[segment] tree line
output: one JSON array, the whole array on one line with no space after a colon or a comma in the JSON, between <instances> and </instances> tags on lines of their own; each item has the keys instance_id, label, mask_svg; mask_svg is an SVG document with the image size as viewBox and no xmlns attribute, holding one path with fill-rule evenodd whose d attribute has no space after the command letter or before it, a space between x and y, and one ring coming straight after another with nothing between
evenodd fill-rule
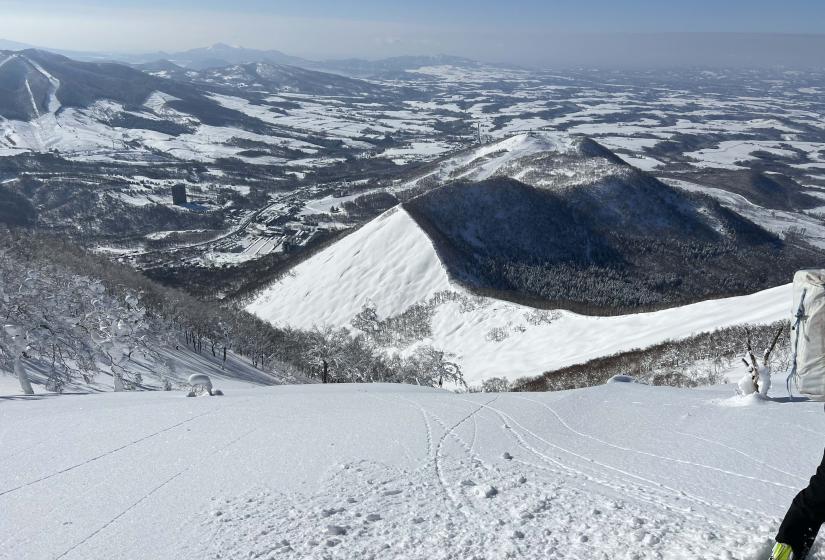
<instances>
[{"instance_id":1,"label":"tree line","mask_svg":"<svg viewBox=\"0 0 825 560\"><path fill-rule=\"evenodd\" d=\"M196 353L208 353L225 363L228 351L248 359L254 367L264 370L301 375L327 382L402 382L433 386L447 382L462 383L460 369L443 350L426 346L405 356L389 353L365 333L351 333L348 329L317 328L305 330L274 326L238 308L216 302L203 301L183 291L154 282L131 267L111 260L59 238L25 229L0 228L0 312L3 328L0 334L0 368L17 373L25 392L26 364L38 363L49 371L48 389L58 392L78 379L88 382L101 371L111 375L116 389L144 388L135 359L139 355L162 371L168 367L157 350L168 345L184 345Z\"/></svg>"},{"instance_id":2,"label":"tree line","mask_svg":"<svg viewBox=\"0 0 825 560\"><path fill-rule=\"evenodd\" d=\"M692 387L722 383L726 372L742 365L740 360L745 353L747 340L752 340L753 348L767 349L781 326L782 332L772 353L771 366L777 371L787 371L791 361L790 326L789 321L781 321L767 325L742 325L724 328L713 332L701 333L685 339L668 341L643 349L636 349L611 355L547 372L538 377L518 380L514 383L512 389L518 391L554 391L581 388L603 384L616 375L629 375L644 383L681 387Z\"/></svg>"}]
</instances>

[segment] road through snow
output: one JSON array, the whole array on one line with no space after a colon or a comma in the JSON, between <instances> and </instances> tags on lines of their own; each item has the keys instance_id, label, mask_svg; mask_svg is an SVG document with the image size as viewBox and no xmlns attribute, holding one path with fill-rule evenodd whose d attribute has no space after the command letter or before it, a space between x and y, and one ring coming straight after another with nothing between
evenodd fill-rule
<instances>
[{"instance_id":1,"label":"road through snow","mask_svg":"<svg viewBox=\"0 0 825 560\"><path fill-rule=\"evenodd\" d=\"M0 401L0 559L49 559L386 558L606 558L763 558L783 510L819 462L825 426L821 403L731 400L730 386L696 390L615 384L561 393L456 394L411 386L375 385L295 386L232 389L226 397L186 399L178 392L125 393ZM813 558L825 558L819 547Z\"/></svg>"}]
</instances>

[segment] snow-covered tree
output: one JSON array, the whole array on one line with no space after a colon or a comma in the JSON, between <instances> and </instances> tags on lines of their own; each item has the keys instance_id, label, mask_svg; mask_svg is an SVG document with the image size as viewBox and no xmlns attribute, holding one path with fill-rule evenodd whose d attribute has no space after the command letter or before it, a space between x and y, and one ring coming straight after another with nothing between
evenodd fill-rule
<instances>
[{"instance_id":1,"label":"snow-covered tree","mask_svg":"<svg viewBox=\"0 0 825 560\"><path fill-rule=\"evenodd\" d=\"M420 381L427 385L442 387L445 382L461 385L465 385L460 367L457 363L449 360L454 357L454 355L430 346L423 346L417 349L412 359L412 366L418 373Z\"/></svg>"},{"instance_id":2,"label":"snow-covered tree","mask_svg":"<svg viewBox=\"0 0 825 560\"><path fill-rule=\"evenodd\" d=\"M129 371L129 363L135 350L153 353L153 345L148 340L154 331L136 294L127 292L119 297L107 291L102 282L70 271L40 259L24 260L5 253L0 259L0 311L3 327L0 337L0 360L12 363L23 393L33 393L25 361L34 360L48 366L49 376L46 384L50 390L60 391L77 376L83 376L86 382L102 368L113 374L115 390L123 390L126 385L124 377L139 381L139 373Z\"/></svg>"},{"instance_id":3,"label":"snow-covered tree","mask_svg":"<svg viewBox=\"0 0 825 560\"><path fill-rule=\"evenodd\" d=\"M495 392L506 392L510 390L510 382L506 378L500 377L493 377L483 380L481 390L486 393Z\"/></svg>"}]
</instances>

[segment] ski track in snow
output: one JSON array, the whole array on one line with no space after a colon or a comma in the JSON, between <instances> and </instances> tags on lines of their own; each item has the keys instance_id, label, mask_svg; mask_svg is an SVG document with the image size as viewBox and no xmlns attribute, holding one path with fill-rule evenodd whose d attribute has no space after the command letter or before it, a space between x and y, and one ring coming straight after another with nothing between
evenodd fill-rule
<instances>
[{"instance_id":1,"label":"ski track in snow","mask_svg":"<svg viewBox=\"0 0 825 560\"><path fill-rule=\"evenodd\" d=\"M59 461L64 446L73 453L88 448L88 459L0 495L0 529L0 554L16 560L49 559L174 558L179 560L403 558L437 560L524 558L626 560L685 558L763 559L783 510L818 460L820 444L803 431L786 434L786 425L808 423L812 430L823 425L820 404L767 402L757 407L729 407L722 403L732 389L679 390L622 384L551 394L459 395L421 388L378 384L238 389L219 399L187 399L178 393L121 394L2 403L0 421L19 427L31 413L40 425L54 425L51 414L60 420L54 433L29 453L10 456L0 466L0 481L15 473L32 471L28 455ZM165 423L102 454L81 428L102 425L113 434L161 413ZM790 461L786 464L773 458L771 440L781 436ZM13 428L2 435L7 442L26 435ZM721 424L733 433L714 435ZM124 403L140 404L123 414ZM812 558L824 558L819 545Z\"/></svg>"},{"instance_id":2,"label":"ski track in snow","mask_svg":"<svg viewBox=\"0 0 825 560\"><path fill-rule=\"evenodd\" d=\"M100 454L89 459L54 472L50 474L36 479L12 488L0 491L0 497L28 487L68 472L114 454L122 450L160 435L195 420L212 412L208 411L157 431L115 448Z\"/></svg>"},{"instance_id":3,"label":"ski track in snow","mask_svg":"<svg viewBox=\"0 0 825 560\"><path fill-rule=\"evenodd\" d=\"M156 486L142 496L135 502L80 541L55 558L58 560L66 556L74 550L81 546L112 525L158 491L191 469L192 465L179 471ZM216 451L210 454L207 459L226 449L260 428L254 428L233 439L222 446Z\"/></svg>"},{"instance_id":4,"label":"ski track in snow","mask_svg":"<svg viewBox=\"0 0 825 560\"><path fill-rule=\"evenodd\" d=\"M487 410L493 412L504 421L519 426L520 430L516 430L511 426L504 424L503 429L516 439L519 444L534 456L559 468L550 470L555 474L560 474L597 482L624 495L625 498L661 510L664 516L678 515L683 519L673 524L673 532L683 532L687 523L703 522L708 526L715 526L718 521L708 516L694 513L691 507L681 508L671 506L660 496L651 495L647 497L640 495L651 487L645 485L633 486L603 479L588 474L583 470L550 457L527 442L528 437L554 446L539 435L526 428L509 414L491 405L497 397L482 404L471 401L474 406L469 413L450 424L438 416L429 412L422 406L417 407L425 420L429 437L432 441L432 430L429 418L432 417L443 429L435 449L433 466L443 493L450 497L453 506L464 514L464 518L479 529L464 528L463 533L480 534L476 531L490 531L488 515L481 514L471 500L449 489L461 486L450 480L445 473L446 469L442 462L446 460L444 449L450 439L456 440L472 460L474 455L469 445L457 435L457 431L471 419L475 420L480 411ZM755 512L744 511L740 513L735 509L697 498L655 482L636 477L648 483L668 490L671 497L681 498L709 508L723 511L729 516L734 513L739 523L747 523L753 519ZM440 558L479 557L499 558L497 554L492 553L488 543L481 539L484 544L481 548L481 556L443 555L435 555ZM647 545L661 542L660 538L645 531L636 530L636 537ZM516 546L496 550L503 553L502 557L525 557L525 551ZM341 543L334 540L326 542L328 551L312 558L347 557L330 552ZM286 539L281 543L280 552L294 552L290 539ZM597 465L608 470L617 470L621 475L620 479L627 477L634 478L631 474L597 462ZM636 516L631 518L634 524L644 526L645 518ZM736 538L741 539L749 531L755 531L754 527L747 527L744 532L737 532ZM508 525L514 520L498 519L499 525ZM616 511L623 511L627 506L622 504L614 505ZM566 453L579 457L575 452L555 446ZM582 488L580 492L591 493L592 488ZM430 443L428 447L428 457L433 455ZM580 542L585 543L589 541L580 534ZM450 534L450 539L463 538L455 534ZM719 538L709 531L709 538L714 539ZM530 463L520 462L520 464L530 467ZM423 557L424 555L415 554L410 557ZM257 557L256 553L249 552L252 557ZM546 470L546 467L537 467L538 470ZM557 557L569 557L563 554ZM495 526L496 520L492 519Z\"/></svg>"},{"instance_id":5,"label":"ski track in snow","mask_svg":"<svg viewBox=\"0 0 825 560\"><path fill-rule=\"evenodd\" d=\"M28 79L25 79L24 84L29 96L30 101L36 118L40 118L40 112L38 108L32 91L29 83Z\"/></svg>"},{"instance_id":6,"label":"ski track in snow","mask_svg":"<svg viewBox=\"0 0 825 560\"><path fill-rule=\"evenodd\" d=\"M472 459L473 455L466 443L457 436L456 430L485 407L482 405L475 408L468 414L450 426L437 416L433 416L442 427L444 431L437 443L433 457L433 467L440 484L445 495L452 501L453 505L460 513L474 522L479 523L478 515L475 511L471 515L467 510L472 508L472 503L463 501L451 492L451 485L445 474L443 465L444 457L444 447L447 440L452 437L463 447L465 451ZM498 395L489 401L491 403L498 399ZM426 416L427 412L422 408L422 413ZM481 524L479 529L484 529Z\"/></svg>"},{"instance_id":7,"label":"ski track in snow","mask_svg":"<svg viewBox=\"0 0 825 560\"><path fill-rule=\"evenodd\" d=\"M745 457L754 462L764 467L798 481L797 485L792 488L799 488L800 484L807 484L808 478L791 473L773 466L735 447L717 441L692 434L677 431L676 434L681 436L693 438L717 446L721 447ZM788 485L780 485L786 487Z\"/></svg>"},{"instance_id":8,"label":"ski track in snow","mask_svg":"<svg viewBox=\"0 0 825 560\"><path fill-rule=\"evenodd\" d=\"M571 427L553 408L548 405L529 398L521 397L516 397L522 400L534 403L546 409L561 423L564 428L576 435L622 451L630 452L665 461L683 464L698 468L719 472L725 475L734 476L750 480L764 484L768 484L793 490L796 486L784 484L769 480L766 480L736 472L700 463L687 460L664 456L619 445L605 441L592 435L580 432Z\"/></svg>"},{"instance_id":9,"label":"ski track in snow","mask_svg":"<svg viewBox=\"0 0 825 560\"><path fill-rule=\"evenodd\" d=\"M553 443L525 427L510 415L496 408L488 407L499 415L505 423L504 428L514 434L522 446L538 457L573 473L628 494L632 498L640 498L633 489L628 493L625 486L612 484L587 473L584 469L589 463L601 470L600 476L609 475L619 475L619 479L634 479L639 490L646 493L651 493L663 490L672 497L678 499L683 498L701 505L726 510L743 521L747 518L737 513L735 509L716 503L708 501L671 487L663 483L641 476L611 465L585 456L577 452ZM550 457L527 442L528 437L570 456L584 463L585 467L575 467L570 463L566 463ZM507 421L518 427L521 431L514 429ZM692 510L684 508L683 513L688 514ZM708 522L708 517L701 517ZM647 500L643 500L649 503L655 503ZM671 509L670 505L665 508ZM747 513L756 514L749 511Z\"/></svg>"}]
</instances>

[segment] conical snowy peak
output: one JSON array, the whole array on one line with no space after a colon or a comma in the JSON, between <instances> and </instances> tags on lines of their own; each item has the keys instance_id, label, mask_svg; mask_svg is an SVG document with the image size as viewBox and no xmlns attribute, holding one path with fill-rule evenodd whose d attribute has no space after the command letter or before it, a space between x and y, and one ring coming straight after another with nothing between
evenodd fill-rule
<instances>
[{"instance_id":1,"label":"conical snowy peak","mask_svg":"<svg viewBox=\"0 0 825 560\"><path fill-rule=\"evenodd\" d=\"M291 272L275 282L246 308L251 312L270 322L288 324L305 328L326 325L346 325L367 305L374 305L381 316L392 316L401 313L414 304L425 301L436 293L450 288L448 277L429 238L402 207L388 211L349 236L295 267Z\"/></svg>"}]
</instances>

